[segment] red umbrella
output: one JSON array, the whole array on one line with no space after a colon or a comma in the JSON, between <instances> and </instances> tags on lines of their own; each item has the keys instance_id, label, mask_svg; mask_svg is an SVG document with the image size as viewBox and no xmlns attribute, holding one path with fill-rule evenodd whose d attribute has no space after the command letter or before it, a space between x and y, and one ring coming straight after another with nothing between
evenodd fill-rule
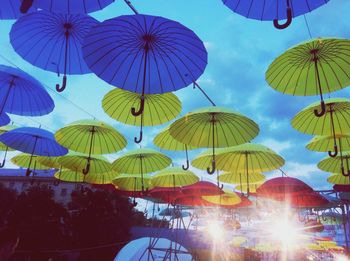
<instances>
[{"instance_id":1,"label":"red umbrella","mask_svg":"<svg viewBox=\"0 0 350 261\"><path fill-rule=\"evenodd\" d=\"M174 204L175 200L178 198L183 196L181 187L168 188L166 187L156 187L149 190L148 195L149 196L158 199L165 202L166 203Z\"/></svg>"},{"instance_id":2,"label":"red umbrella","mask_svg":"<svg viewBox=\"0 0 350 261\"><path fill-rule=\"evenodd\" d=\"M222 194L225 192L215 184L207 181L200 181L194 184L182 187L182 193L185 195L191 195L199 197L203 196L218 195Z\"/></svg>"},{"instance_id":3,"label":"red umbrella","mask_svg":"<svg viewBox=\"0 0 350 261\"><path fill-rule=\"evenodd\" d=\"M350 185L339 185L337 184L333 186L333 189L338 192L350 192Z\"/></svg>"},{"instance_id":4,"label":"red umbrella","mask_svg":"<svg viewBox=\"0 0 350 261\"><path fill-rule=\"evenodd\" d=\"M215 206L215 205L209 202L208 202L201 198L201 196L187 195L186 196L178 197L175 202L176 205L187 206L203 206L201 207L208 206Z\"/></svg>"},{"instance_id":5,"label":"red umbrella","mask_svg":"<svg viewBox=\"0 0 350 261\"><path fill-rule=\"evenodd\" d=\"M329 201L318 193L316 192L310 192L306 193L301 193L295 194L289 197L289 202L292 207L302 208L321 207L326 205L330 202Z\"/></svg>"}]
</instances>

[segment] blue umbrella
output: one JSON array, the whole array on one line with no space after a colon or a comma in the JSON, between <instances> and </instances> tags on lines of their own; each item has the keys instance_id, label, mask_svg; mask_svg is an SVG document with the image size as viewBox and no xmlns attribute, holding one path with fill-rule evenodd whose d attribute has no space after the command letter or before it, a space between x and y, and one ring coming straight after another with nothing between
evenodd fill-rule
<instances>
[{"instance_id":1,"label":"blue umbrella","mask_svg":"<svg viewBox=\"0 0 350 261\"><path fill-rule=\"evenodd\" d=\"M62 156L68 153L68 150L64 147L57 143L54 137L54 134L46 130L40 128L28 127L20 127L6 132L0 136L0 142L13 149L33 155L42 156ZM32 157L31 158L26 174L28 177L30 174L30 168Z\"/></svg>"},{"instance_id":2,"label":"blue umbrella","mask_svg":"<svg viewBox=\"0 0 350 261\"><path fill-rule=\"evenodd\" d=\"M24 59L34 65L45 70L56 72L59 76L62 71L64 73L62 85L56 84L56 91L64 91L67 81L67 74L82 74L90 72L82 57L81 47L83 39L94 25L98 24L98 21L91 17L86 15L75 15L55 14L44 11L41 11L25 15L18 19L11 29L10 36L11 44L19 55Z\"/></svg>"},{"instance_id":3,"label":"blue umbrella","mask_svg":"<svg viewBox=\"0 0 350 261\"><path fill-rule=\"evenodd\" d=\"M144 95L171 92L183 88L196 81L204 71L207 64L207 53L203 43L194 32L177 22L161 17L140 14L122 16L105 21L94 27L85 39L83 47L84 58L89 67L98 77L115 86L132 92L141 93L140 100L140 107L138 111L132 108L132 115L137 116L142 114L144 106Z\"/></svg>"},{"instance_id":4,"label":"blue umbrella","mask_svg":"<svg viewBox=\"0 0 350 261\"><path fill-rule=\"evenodd\" d=\"M42 84L31 76L20 69L2 65L0 65L0 114L7 111L8 113L26 116L41 116L49 113L55 108L54 102Z\"/></svg>"},{"instance_id":5,"label":"blue umbrella","mask_svg":"<svg viewBox=\"0 0 350 261\"><path fill-rule=\"evenodd\" d=\"M312 11L313 10L325 4L331 0L263 0L244 0L246 1L238 0L222 0L224 4L232 10L232 11L248 18L259 20L272 21L274 22L274 26L279 29L284 29L290 25L293 17L296 17ZM282 24L278 21L283 19L288 19Z\"/></svg>"},{"instance_id":6,"label":"blue umbrella","mask_svg":"<svg viewBox=\"0 0 350 261\"><path fill-rule=\"evenodd\" d=\"M11 120L10 120L9 116L5 113L1 113L0 116L0 126L4 126L10 123Z\"/></svg>"},{"instance_id":7,"label":"blue umbrella","mask_svg":"<svg viewBox=\"0 0 350 261\"><path fill-rule=\"evenodd\" d=\"M20 8L22 0L1 0L0 9L0 20L16 19L21 16Z\"/></svg>"},{"instance_id":8,"label":"blue umbrella","mask_svg":"<svg viewBox=\"0 0 350 261\"><path fill-rule=\"evenodd\" d=\"M38 8L49 11L53 13L75 14L88 13L100 10L114 2L114 0L23 0L21 8L22 12L26 13L27 11L32 5Z\"/></svg>"}]
</instances>

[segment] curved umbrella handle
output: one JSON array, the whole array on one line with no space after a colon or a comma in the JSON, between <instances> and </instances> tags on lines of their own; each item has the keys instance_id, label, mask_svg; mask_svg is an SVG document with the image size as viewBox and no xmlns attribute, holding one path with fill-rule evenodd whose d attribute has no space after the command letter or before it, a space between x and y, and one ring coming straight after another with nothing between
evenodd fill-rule
<instances>
[{"instance_id":1,"label":"curved umbrella handle","mask_svg":"<svg viewBox=\"0 0 350 261\"><path fill-rule=\"evenodd\" d=\"M188 170L189 168L189 160L186 160L186 165L182 165L182 169L184 170Z\"/></svg>"},{"instance_id":2,"label":"curved umbrella handle","mask_svg":"<svg viewBox=\"0 0 350 261\"><path fill-rule=\"evenodd\" d=\"M140 107L138 111L137 112L135 107L133 107L131 108L131 112L134 117L135 115L135 117L140 115L142 114L144 110L144 106L145 102L144 100L144 96L141 96L140 101Z\"/></svg>"},{"instance_id":3,"label":"curved umbrella handle","mask_svg":"<svg viewBox=\"0 0 350 261\"><path fill-rule=\"evenodd\" d=\"M0 168L3 168L5 165L6 159L4 158L2 162L1 164L0 162Z\"/></svg>"},{"instance_id":4,"label":"curved umbrella handle","mask_svg":"<svg viewBox=\"0 0 350 261\"><path fill-rule=\"evenodd\" d=\"M20 12L25 14L25 13L29 12L28 11L32 6L33 0L23 0L20 7Z\"/></svg>"},{"instance_id":5,"label":"curved umbrella handle","mask_svg":"<svg viewBox=\"0 0 350 261\"><path fill-rule=\"evenodd\" d=\"M59 92L63 92L65 90L67 82L67 77L65 74L63 77L62 86L61 86L58 84L56 84L56 91Z\"/></svg>"},{"instance_id":6,"label":"curved umbrella handle","mask_svg":"<svg viewBox=\"0 0 350 261\"><path fill-rule=\"evenodd\" d=\"M138 204L136 201L135 197L133 200L133 203L132 203L135 208Z\"/></svg>"},{"instance_id":7,"label":"curved umbrella handle","mask_svg":"<svg viewBox=\"0 0 350 261\"><path fill-rule=\"evenodd\" d=\"M224 184L222 184L218 187L222 190L224 188Z\"/></svg>"},{"instance_id":8,"label":"curved umbrella handle","mask_svg":"<svg viewBox=\"0 0 350 261\"><path fill-rule=\"evenodd\" d=\"M292 22L293 17L292 16L292 11L290 7L287 7L286 11L287 15L287 19L285 23L281 24L280 24L278 19L274 19L273 21L274 27L277 29L281 29L279 30L287 28Z\"/></svg>"},{"instance_id":9,"label":"curved umbrella handle","mask_svg":"<svg viewBox=\"0 0 350 261\"><path fill-rule=\"evenodd\" d=\"M86 166L82 171L84 175L88 174L90 169L90 162L88 162Z\"/></svg>"},{"instance_id":10,"label":"curved umbrella handle","mask_svg":"<svg viewBox=\"0 0 350 261\"><path fill-rule=\"evenodd\" d=\"M29 177L32 171L28 168L26 170L26 177Z\"/></svg>"},{"instance_id":11,"label":"curved umbrella handle","mask_svg":"<svg viewBox=\"0 0 350 261\"><path fill-rule=\"evenodd\" d=\"M318 117L323 117L321 116L325 115L326 111L326 106L324 101L322 100L320 104L321 105L321 109L320 113L316 108L314 111L314 115Z\"/></svg>"},{"instance_id":12,"label":"curved umbrella handle","mask_svg":"<svg viewBox=\"0 0 350 261\"><path fill-rule=\"evenodd\" d=\"M214 173L216 169L216 161L214 160L212 160L212 167L211 171L209 166L207 169L207 173L211 175L214 174Z\"/></svg>"},{"instance_id":13,"label":"curved umbrella handle","mask_svg":"<svg viewBox=\"0 0 350 261\"><path fill-rule=\"evenodd\" d=\"M342 175L346 177L349 177L350 175L350 171L349 169L346 173L344 167L341 168L342 172Z\"/></svg>"},{"instance_id":14,"label":"curved umbrella handle","mask_svg":"<svg viewBox=\"0 0 350 261\"><path fill-rule=\"evenodd\" d=\"M134 138L134 142L138 144L142 141L143 136L143 132L141 131L140 130L140 134L139 138L135 137Z\"/></svg>"},{"instance_id":15,"label":"curved umbrella handle","mask_svg":"<svg viewBox=\"0 0 350 261\"><path fill-rule=\"evenodd\" d=\"M328 155L333 158L337 156L338 154L338 148L336 144L334 147L334 154L332 151L328 151Z\"/></svg>"}]
</instances>

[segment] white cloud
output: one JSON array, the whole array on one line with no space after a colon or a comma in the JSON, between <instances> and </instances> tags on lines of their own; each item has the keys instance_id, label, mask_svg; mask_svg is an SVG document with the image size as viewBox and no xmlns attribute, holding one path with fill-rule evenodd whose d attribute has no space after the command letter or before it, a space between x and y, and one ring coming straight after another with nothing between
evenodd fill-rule
<instances>
[{"instance_id":1,"label":"white cloud","mask_svg":"<svg viewBox=\"0 0 350 261\"><path fill-rule=\"evenodd\" d=\"M263 141L260 143L270 148L279 154L280 153L285 150L287 150L292 147L292 145L290 141L279 141L270 138Z\"/></svg>"}]
</instances>

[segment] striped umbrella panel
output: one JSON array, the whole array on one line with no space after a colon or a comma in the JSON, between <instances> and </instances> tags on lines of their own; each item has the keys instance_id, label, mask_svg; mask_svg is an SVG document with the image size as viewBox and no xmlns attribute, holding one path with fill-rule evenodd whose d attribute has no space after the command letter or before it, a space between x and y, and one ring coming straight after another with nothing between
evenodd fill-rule
<instances>
[{"instance_id":1,"label":"striped umbrella panel","mask_svg":"<svg viewBox=\"0 0 350 261\"><path fill-rule=\"evenodd\" d=\"M186 150L186 146L184 143L180 142L177 140L170 134L169 127L168 127L163 130L154 138L153 143L156 146L162 149L173 151L182 151ZM194 149L197 147L189 146L188 144L187 149L190 150Z\"/></svg>"},{"instance_id":2,"label":"striped umbrella panel","mask_svg":"<svg viewBox=\"0 0 350 261\"><path fill-rule=\"evenodd\" d=\"M326 136L316 136L307 144L306 148L310 150L315 151L323 152L332 151L334 148L334 140L333 135L328 135ZM350 151L350 134L335 134L337 145L341 144L342 151Z\"/></svg>"},{"instance_id":3,"label":"striped umbrella panel","mask_svg":"<svg viewBox=\"0 0 350 261\"><path fill-rule=\"evenodd\" d=\"M85 168L88 162L89 157L86 155L68 155L61 157L58 161L64 169L65 168L76 171L74 170L76 170L80 172ZM104 157L100 156L91 156L89 162L90 160L90 168L89 173L95 174L98 173L106 173L111 171L112 170L112 166Z\"/></svg>"},{"instance_id":4,"label":"striped umbrella panel","mask_svg":"<svg viewBox=\"0 0 350 261\"><path fill-rule=\"evenodd\" d=\"M341 174L342 172L341 168L343 163L344 168L345 172L346 170L350 170L350 155L347 151L347 153L343 153L342 157L339 155L333 158L332 157L328 157L319 162L317 166L318 166L319 169L328 172L333 172L331 173ZM348 160L348 165L347 163Z\"/></svg>"},{"instance_id":5,"label":"striped umbrella panel","mask_svg":"<svg viewBox=\"0 0 350 261\"><path fill-rule=\"evenodd\" d=\"M114 184L118 190L127 191L136 191L134 192L142 191L142 187L144 186L144 189L151 189L152 187L150 180L151 182L151 177L147 175L144 175L143 179L143 186L142 184L142 179L140 175L120 174L122 175L117 176L112 182L113 186Z\"/></svg>"},{"instance_id":6,"label":"striped umbrella panel","mask_svg":"<svg viewBox=\"0 0 350 261\"><path fill-rule=\"evenodd\" d=\"M12 158L11 161L14 164L22 168L27 168L29 167L31 155L29 154L24 154L22 153ZM30 167L31 169L42 170L46 170L50 168L43 164L38 160L39 156L34 156L36 155L32 156L32 159Z\"/></svg>"},{"instance_id":7,"label":"striped umbrella panel","mask_svg":"<svg viewBox=\"0 0 350 261\"><path fill-rule=\"evenodd\" d=\"M159 94L153 94L145 95L144 99L145 101L144 109L142 117L136 117L131 114L131 107L138 108L140 101L140 94L135 93L116 88L105 95L102 101L102 106L104 110L111 118L129 125L137 126L141 126L141 118L143 122L143 126L152 126L159 125L172 120L178 116L181 111L181 103L177 96L171 93Z\"/></svg>"},{"instance_id":8,"label":"striped umbrella panel","mask_svg":"<svg viewBox=\"0 0 350 261\"><path fill-rule=\"evenodd\" d=\"M21 2L23 2L20 0L3 0L1 1L0 10L0 20L7 20L16 19L23 15L20 11ZM28 10L28 12L34 11L32 7L31 9Z\"/></svg>"},{"instance_id":9,"label":"striped umbrella panel","mask_svg":"<svg viewBox=\"0 0 350 261\"><path fill-rule=\"evenodd\" d=\"M271 64L266 72L266 80L271 87L282 93L299 96L320 95L319 88L317 84L316 67L314 60L314 53L316 53L318 70L320 79L320 85L323 93L329 93L346 87L350 85L350 40L337 38L321 38L302 43L291 48L274 60Z\"/></svg>"},{"instance_id":10,"label":"striped umbrella panel","mask_svg":"<svg viewBox=\"0 0 350 261\"><path fill-rule=\"evenodd\" d=\"M151 94L171 92L185 87L197 80L202 74L207 64L207 52L203 43L194 32L177 22L162 17L146 15L125 15L107 20L94 27L85 39L83 49L84 59L92 71L99 77L110 84L129 91L140 93Z\"/></svg>"},{"instance_id":11,"label":"striped umbrella panel","mask_svg":"<svg viewBox=\"0 0 350 261\"><path fill-rule=\"evenodd\" d=\"M332 184L343 185L350 185L350 177L346 177L340 174L336 174L329 176L327 179L328 182Z\"/></svg>"},{"instance_id":12,"label":"striped umbrella panel","mask_svg":"<svg viewBox=\"0 0 350 261\"><path fill-rule=\"evenodd\" d=\"M151 182L153 186L158 187L180 187L184 186L191 185L199 181L199 177L194 174L194 173L190 171L184 170L181 168L175 167L171 167L160 171L153 176L152 177Z\"/></svg>"},{"instance_id":13,"label":"striped umbrella panel","mask_svg":"<svg viewBox=\"0 0 350 261\"><path fill-rule=\"evenodd\" d=\"M61 171L57 171L54 175L55 178L59 180L67 182L80 183L85 182L85 176L82 172L67 170L63 170Z\"/></svg>"},{"instance_id":14,"label":"striped umbrella panel","mask_svg":"<svg viewBox=\"0 0 350 261\"><path fill-rule=\"evenodd\" d=\"M247 177L247 174L244 172L225 172L227 173L220 174L219 177L219 181L226 183L235 184L241 184L260 183L265 180L266 177L262 174L258 173L249 173L248 176L250 177Z\"/></svg>"}]
</instances>

